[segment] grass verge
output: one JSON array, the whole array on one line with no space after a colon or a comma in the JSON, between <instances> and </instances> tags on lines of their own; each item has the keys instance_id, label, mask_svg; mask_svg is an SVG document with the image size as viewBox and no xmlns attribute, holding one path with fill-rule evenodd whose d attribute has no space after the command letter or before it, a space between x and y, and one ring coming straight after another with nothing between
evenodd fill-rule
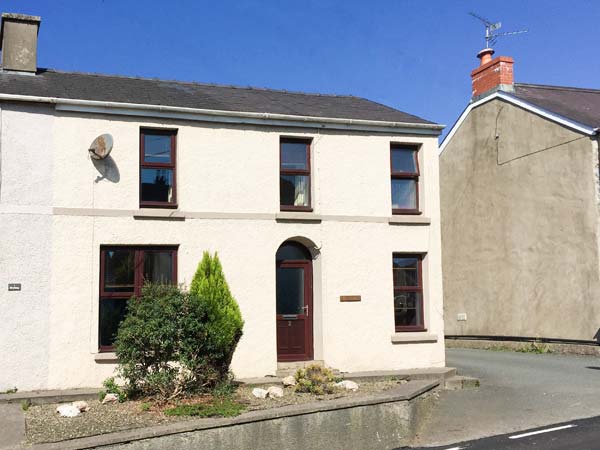
<instances>
[{"instance_id":1,"label":"grass verge","mask_svg":"<svg viewBox=\"0 0 600 450\"><path fill-rule=\"evenodd\" d=\"M242 404L227 398L217 398L214 402L210 403L188 404L179 405L175 407L165 410L164 414L168 416L185 416L208 417L231 417L239 415L246 407Z\"/></svg>"}]
</instances>

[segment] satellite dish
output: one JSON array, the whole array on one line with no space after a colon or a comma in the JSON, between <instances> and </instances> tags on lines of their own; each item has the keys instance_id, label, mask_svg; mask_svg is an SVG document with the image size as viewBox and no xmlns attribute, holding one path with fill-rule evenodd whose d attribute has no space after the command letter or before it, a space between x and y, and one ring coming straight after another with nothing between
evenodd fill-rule
<instances>
[{"instance_id":1,"label":"satellite dish","mask_svg":"<svg viewBox=\"0 0 600 450\"><path fill-rule=\"evenodd\" d=\"M110 153L112 149L113 145L113 137L109 134L103 134L94 139L88 150L91 158L98 160L105 159Z\"/></svg>"}]
</instances>

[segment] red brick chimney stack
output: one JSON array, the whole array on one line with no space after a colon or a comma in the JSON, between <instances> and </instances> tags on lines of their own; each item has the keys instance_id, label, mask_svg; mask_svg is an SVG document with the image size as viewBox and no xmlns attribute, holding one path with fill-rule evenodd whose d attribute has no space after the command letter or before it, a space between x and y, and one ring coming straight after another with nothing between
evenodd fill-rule
<instances>
[{"instance_id":1,"label":"red brick chimney stack","mask_svg":"<svg viewBox=\"0 0 600 450\"><path fill-rule=\"evenodd\" d=\"M513 74L513 68L514 60L510 57L502 56L492 59L495 50L487 48L480 51L477 56L480 60L480 66L471 72L472 84L472 98L478 97L491 90L499 90L512 91L514 79Z\"/></svg>"}]
</instances>

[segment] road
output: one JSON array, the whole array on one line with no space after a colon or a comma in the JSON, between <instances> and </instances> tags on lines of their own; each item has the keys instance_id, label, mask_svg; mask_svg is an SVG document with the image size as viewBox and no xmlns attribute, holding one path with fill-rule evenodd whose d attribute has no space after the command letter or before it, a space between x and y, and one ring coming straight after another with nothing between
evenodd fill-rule
<instances>
[{"instance_id":1,"label":"road","mask_svg":"<svg viewBox=\"0 0 600 450\"><path fill-rule=\"evenodd\" d=\"M447 365L458 369L461 374L478 377L481 383L480 389L442 392L437 406L426 421L415 439L415 447L451 447L456 443L531 429L579 419L600 416L600 358L570 355L538 354L464 349L447 349ZM596 448L600 449L600 438Z\"/></svg>"},{"instance_id":2,"label":"road","mask_svg":"<svg viewBox=\"0 0 600 450\"><path fill-rule=\"evenodd\" d=\"M468 442L464 442L448 446L436 447L436 450L524 450L596 450L600 449L600 416L595 418L572 421L543 428L523 431L516 434L507 434ZM433 450L432 447L422 447L421 450Z\"/></svg>"}]
</instances>

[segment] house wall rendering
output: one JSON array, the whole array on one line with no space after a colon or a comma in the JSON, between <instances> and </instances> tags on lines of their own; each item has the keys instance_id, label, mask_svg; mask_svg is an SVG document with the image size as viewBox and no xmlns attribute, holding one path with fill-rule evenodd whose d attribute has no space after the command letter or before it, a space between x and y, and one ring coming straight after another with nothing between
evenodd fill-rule
<instances>
[{"instance_id":1,"label":"house wall rendering","mask_svg":"<svg viewBox=\"0 0 600 450\"><path fill-rule=\"evenodd\" d=\"M7 356L0 372L0 390L15 386L22 390L97 386L116 369L114 356L99 351L100 246L113 245L177 245L177 283L188 286L204 250L218 251L231 289L239 304L245 323L244 332L231 367L237 377L263 376L277 371L275 303L276 250L290 238L306 245L314 256L314 358L343 371L418 368L444 365L437 140L435 136L358 132L226 124L68 112L39 104L1 103L1 137L0 231L4 239L0 261L0 314L11 319L0 331L0 351ZM139 208L140 132L144 127L176 130L177 209ZM282 136L311 139L312 212L281 212L279 201L279 147ZM395 333L392 258L394 252L423 254L424 332ZM418 145L420 215L391 217L390 146L393 142ZM114 148L108 160L92 161L87 150L95 137L106 132L114 137ZM361 302L339 302L344 295L361 295ZM8 283L21 283L21 291L6 291Z\"/></svg>"},{"instance_id":2,"label":"house wall rendering","mask_svg":"<svg viewBox=\"0 0 600 450\"><path fill-rule=\"evenodd\" d=\"M598 160L597 143L587 136L500 99L494 99L472 109L445 147L440 157L440 167L446 335L459 335L536 337L593 341L600 325L600 303L596 300L600 285L598 255L598 199L597 182Z\"/></svg>"}]
</instances>

